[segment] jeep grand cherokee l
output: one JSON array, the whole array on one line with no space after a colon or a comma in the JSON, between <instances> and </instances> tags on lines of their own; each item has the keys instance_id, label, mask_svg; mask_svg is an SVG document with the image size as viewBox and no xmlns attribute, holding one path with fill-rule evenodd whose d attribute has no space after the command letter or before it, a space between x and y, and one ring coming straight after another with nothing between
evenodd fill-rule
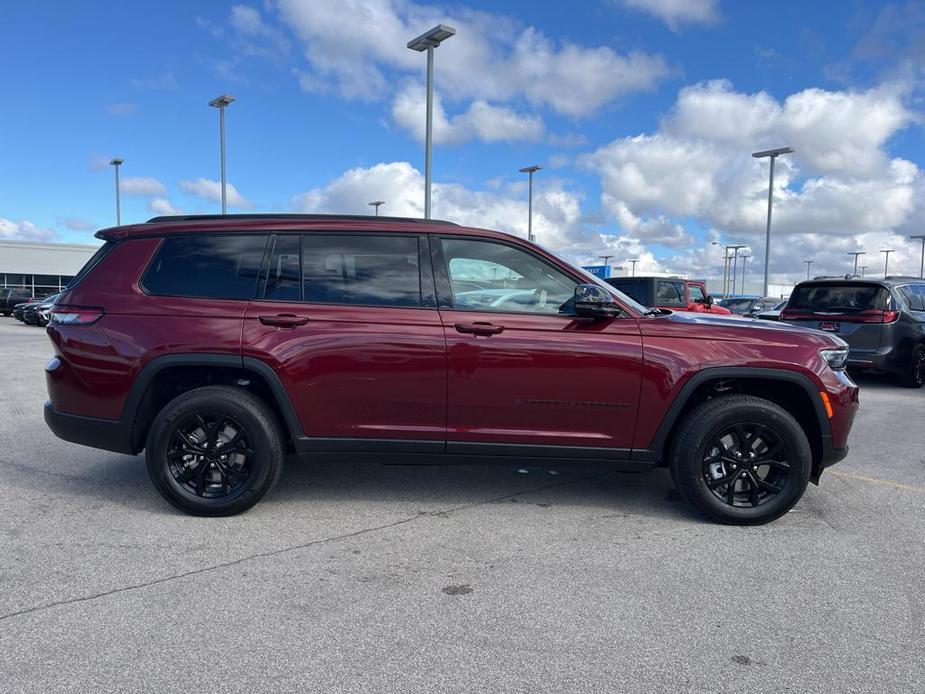
<instances>
[{"instance_id":1,"label":"jeep grand cherokee l","mask_svg":"<svg viewBox=\"0 0 925 694\"><path fill-rule=\"evenodd\" d=\"M542 461L638 472L666 464L685 498L706 514L725 523L763 523L786 513L827 466L845 457L858 391L845 372L845 342L824 333L741 319L650 309L533 244L504 233L414 219L290 215L159 217L147 223L102 230L104 245L56 301L47 330L56 351L46 368L49 396L44 419L62 439L128 454L144 453L152 483L170 503L195 515L228 515L256 504L280 477L284 454L374 454L377 461Z\"/></svg>"}]
</instances>

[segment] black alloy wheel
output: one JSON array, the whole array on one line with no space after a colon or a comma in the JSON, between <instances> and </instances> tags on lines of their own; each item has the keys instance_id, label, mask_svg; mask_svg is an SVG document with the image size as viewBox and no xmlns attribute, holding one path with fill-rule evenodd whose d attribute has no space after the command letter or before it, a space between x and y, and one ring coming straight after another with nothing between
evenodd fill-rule
<instances>
[{"instance_id":1,"label":"black alloy wheel","mask_svg":"<svg viewBox=\"0 0 925 694\"><path fill-rule=\"evenodd\" d=\"M717 499L732 507L753 508L767 503L777 496L786 486L790 468L785 447L778 434L762 424L744 423L727 427L715 434L708 443L703 461L703 474L707 487Z\"/></svg>"},{"instance_id":2,"label":"black alloy wheel","mask_svg":"<svg viewBox=\"0 0 925 694\"><path fill-rule=\"evenodd\" d=\"M175 426L167 455L168 469L175 483L187 491L204 498L226 497L237 492L247 480L254 460L255 452L250 446L246 428L233 418L216 412L196 413Z\"/></svg>"}]
</instances>

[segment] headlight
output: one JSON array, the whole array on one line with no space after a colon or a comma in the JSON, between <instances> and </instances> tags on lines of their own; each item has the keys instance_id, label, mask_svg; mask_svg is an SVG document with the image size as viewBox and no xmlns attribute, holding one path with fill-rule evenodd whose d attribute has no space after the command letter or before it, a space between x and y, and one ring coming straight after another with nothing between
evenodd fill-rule
<instances>
[{"instance_id":1,"label":"headlight","mask_svg":"<svg viewBox=\"0 0 925 694\"><path fill-rule=\"evenodd\" d=\"M832 370L843 370L846 366L848 358L848 349L844 347L833 348L820 350L820 354Z\"/></svg>"}]
</instances>

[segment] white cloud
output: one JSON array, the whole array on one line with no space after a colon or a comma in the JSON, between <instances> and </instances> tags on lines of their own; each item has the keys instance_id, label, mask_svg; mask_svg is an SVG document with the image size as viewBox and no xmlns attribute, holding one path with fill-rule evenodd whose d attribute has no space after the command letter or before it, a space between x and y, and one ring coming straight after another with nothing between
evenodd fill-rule
<instances>
[{"instance_id":1,"label":"white cloud","mask_svg":"<svg viewBox=\"0 0 925 694\"><path fill-rule=\"evenodd\" d=\"M816 258L813 271L831 275L845 271L847 250L879 251L868 244L899 238L924 221L925 178L915 163L891 156L886 148L891 137L915 120L903 103L904 92L901 84L888 84L865 91L807 89L779 101L765 93L747 94L735 92L727 82L712 82L683 88L673 109L655 132L615 140L579 160L601 176L603 208L619 222L625 233L651 243L682 242L683 232L670 227L694 219L731 241L752 244L756 271L763 263L763 239L767 210L768 162L751 158L751 151L790 144L797 152L777 159L771 268L780 278L799 279L802 259ZM683 267L702 272L717 266L716 259L695 251L663 261L675 270ZM909 264L906 245L897 240L896 268Z\"/></svg>"},{"instance_id":2,"label":"white cloud","mask_svg":"<svg viewBox=\"0 0 925 694\"><path fill-rule=\"evenodd\" d=\"M147 196L166 195L166 187L157 179L153 177L126 177L120 179L120 191L127 195Z\"/></svg>"},{"instance_id":3,"label":"white cloud","mask_svg":"<svg viewBox=\"0 0 925 694\"><path fill-rule=\"evenodd\" d=\"M130 80L130 84L137 89L161 91L176 91L179 87L179 83L172 70L157 74L153 74L143 78L134 78Z\"/></svg>"},{"instance_id":4,"label":"white cloud","mask_svg":"<svg viewBox=\"0 0 925 694\"><path fill-rule=\"evenodd\" d=\"M158 215L174 215L183 214L182 210L173 206L169 199L161 197L154 197L149 202L149 209L154 213Z\"/></svg>"},{"instance_id":5,"label":"white cloud","mask_svg":"<svg viewBox=\"0 0 925 694\"><path fill-rule=\"evenodd\" d=\"M194 181L188 180L181 180L178 184L181 190L197 197L216 202L221 202L221 182L200 177ZM227 203L229 207L250 209L255 206L242 195L232 183L226 183L226 189Z\"/></svg>"},{"instance_id":6,"label":"white cloud","mask_svg":"<svg viewBox=\"0 0 925 694\"><path fill-rule=\"evenodd\" d=\"M477 139L487 142L510 141L536 141L542 138L544 131L543 120L537 116L521 114L507 107L492 105L480 100L472 102L467 111L448 119L439 95L435 93L434 104L434 142L438 144L458 144L471 139ZM392 107L393 121L422 142L425 136L426 97L424 87L412 82L407 84L395 97Z\"/></svg>"},{"instance_id":7,"label":"white cloud","mask_svg":"<svg viewBox=\"0 0 925 694\"><path fill-rule=\"evenodd\" d=\"M708 24L716 22L719 18L718 0L612 0L632 9L642 11L662 20L675 32L682 24Z\"/></svg>"},{"instance_id":8,"label":"white cloud","mask_svg":"<svg viewBox=\"0 0 925 694\"><path fill-rule=\"evenodd\" d=\"M393 80L387 73L396 71L403 75L419 75L424 66L423 56L406 48L406 43L424 29L440 22L456 27L458 34L445 42L436 53L438 85L450 99L505 103L520 99L571 116L586 116L627 93L652 89L671 72L662 57L640 52L621 54L606 46L587 47L564 41L555 43L534 27L524 26L508 16L455 5L450 13L438 7L399 0L277 0L281 16L303 42L309 69L297 71L302 88L312 92L335 88L345 97L371 100L388 91ZM343 35L345 26L362 27L346 40Z\"/></svg>"},{"instance_id":9,"label":"white cloud","mask_svg":"<svg viewBox=\"0 0 925 694\"><path fill-rule=\"evenodd\" d=\"M54 239L56 235L53 230L40 227L27 220L22 220L18 222L4 218L0 218L0 238L7 239L38 241L50 241Z\"/></svg>"}]
</instances>

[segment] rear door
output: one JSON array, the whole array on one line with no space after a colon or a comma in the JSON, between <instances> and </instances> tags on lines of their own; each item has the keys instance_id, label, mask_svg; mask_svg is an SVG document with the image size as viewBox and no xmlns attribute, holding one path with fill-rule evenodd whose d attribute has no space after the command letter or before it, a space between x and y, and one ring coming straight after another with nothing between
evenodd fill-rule
<instances>
[{"instance_id":1,"label":"rear door","mask_svg":"<svg viewBox=\"0 0 925 694\"><path fill-rule=\"evenodd\" d=\"M456 236L430 240L436 251L434 262L448 357L448 451L497 454L573 455L578 447L582 456L620 457L619 449L631 449L641 379L642 345L636 320L629 317L595 320L569 315L568 307L578 281L531 250L500 240Z\"/></svg>"},{"instance_id":2,"label":"rear door","mask_svg":"<svg viewBox=\"0 0 925 694\"><path fill-rule=\"evenodd\" d=\"M803 283L795 288L781 317L783 321L833 333L847 341L852 351L866 352L880 349L885 324L894 322L898 316L889 291L878 283L843 282Z\"/></svg>"},{"instance_id":3,"label":"rear door","mask_svg":"<svg viewBox=\"0 0 925 694\"><path fill-rule=\"evenodd\" d=\"M243 354L266 362L277 372L295 408L310 447L360 450L374 438L378 450L394 442L397 450L443 451L445 441L446 403L446 357L442 324L436 308L426 237L417 234L344 232L275 235L256 300L249 304L244 321Z\"/></svg>"}]
</instances>

